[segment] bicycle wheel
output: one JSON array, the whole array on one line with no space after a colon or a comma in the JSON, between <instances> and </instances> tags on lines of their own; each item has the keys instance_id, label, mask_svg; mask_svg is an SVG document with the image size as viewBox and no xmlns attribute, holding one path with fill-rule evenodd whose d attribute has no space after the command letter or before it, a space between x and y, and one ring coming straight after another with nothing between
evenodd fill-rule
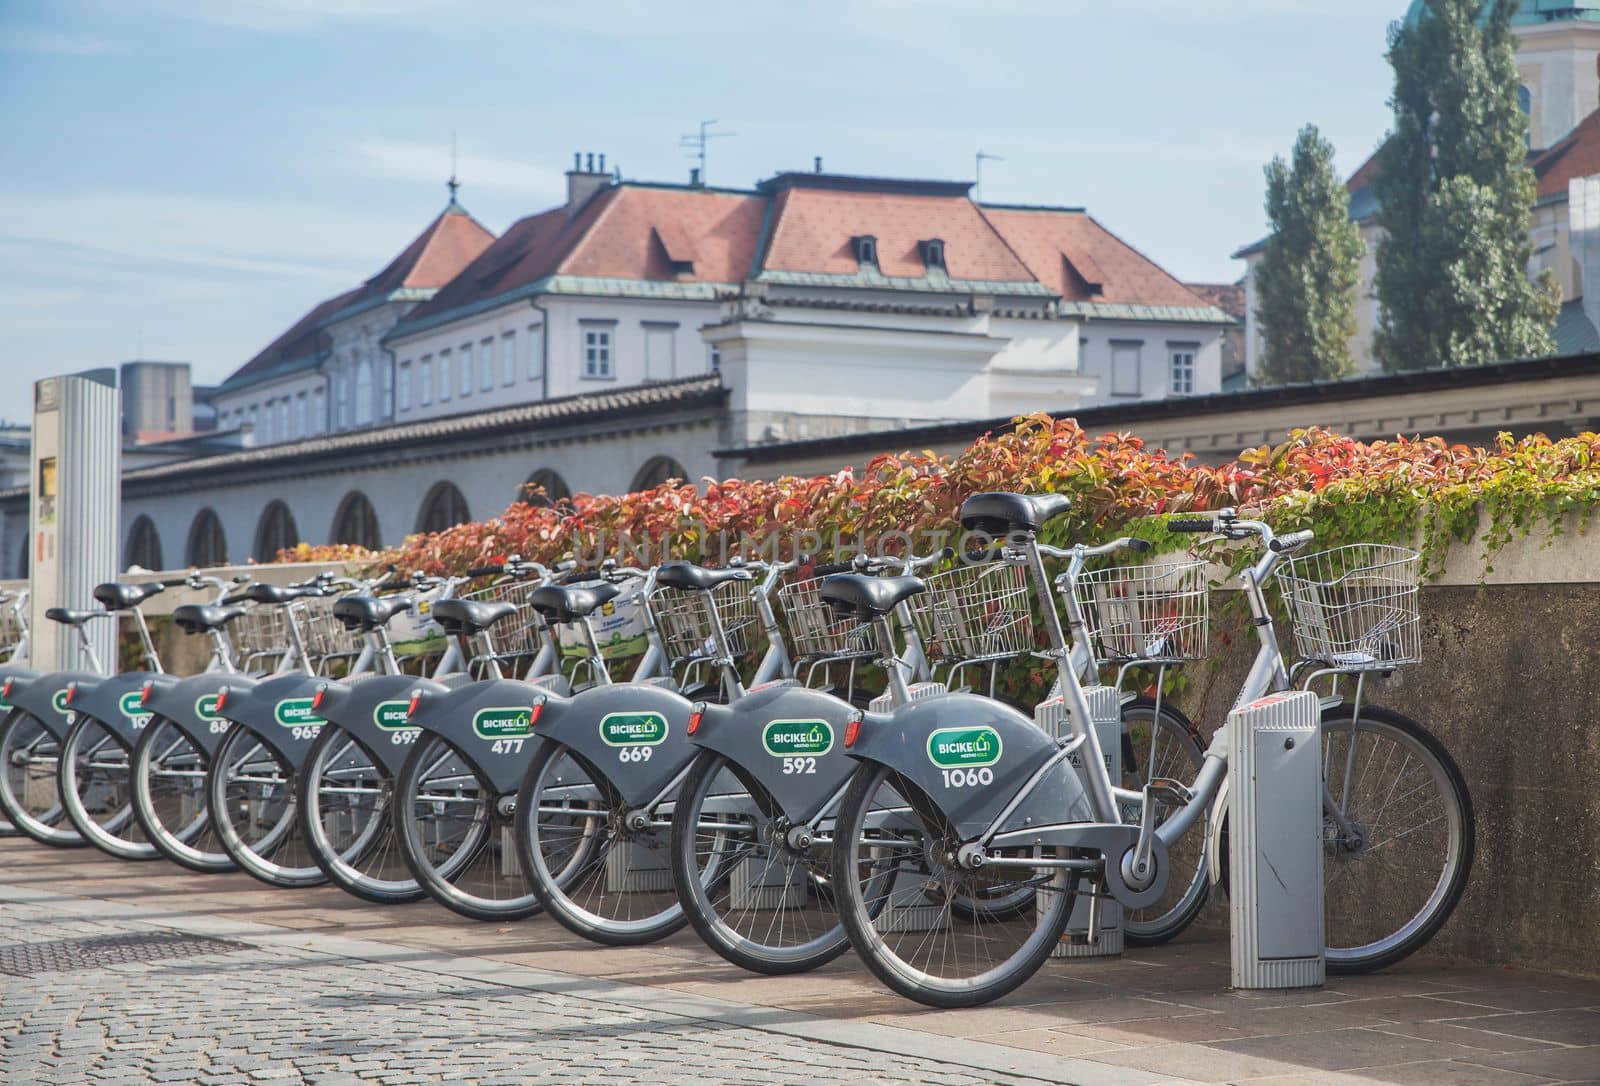
<instances>
[{"instance_id":1,"label":"bicycle wheel","mask_svg":"<svg viewBox=\"0 0 1600 1086\"><path fill-rule=\"evenodd\" d=\"M1139 698L1123 707L1123 787L1139 791L1151 778L1165 778L1191 784L1203 763L1204 747L1194 725L1180 712L1163 701L1158 718L1154 699ZM1182 838L1174 842L1169 853L1170 878L1161 897L1147 908L1123 910L1124 941L1133 946L1155 946L1171 940L1192 924L1206 902L1209 886L1206 858L1206 820L1203 816ZM1176 808L1161 802L1157 819L1158 826ZM1124 820L1137 822L1138 811L1124 812Z\"/></svg>"},{"instance_id":2,"label":"bicycle wheel","mask_svg":"<svg viewBox=\"0 0 1600 1086\"><path fill-rule=\"evenodd\" d=\"M296 768L252 729L235 722L220 742L206 779L208 810L220 844L241 869L267 884L291 889L325 883L326 876L313 860L296 818Z\"/></svg>"},{"instance_id":3,"label":"bicycle wheel","mask_svg":"<svg viewBox=\"0 0 1600 1086\"><path fill-rule=\"evenodd\" d=\"M394 781L383 764L350 733L328 722L313 743L299 777L301 830L315 862L333 882L359 898L381 904L404 903L422 899L427 895L404 862L394 832Z\"/></svg>"},{"instance_id":4,"label":"bicycle wheel","mask_svg":"<svg viewBox=\"0 0 1600 1086\"><path fill-rule=\"evenodd\" d=\"M522 919L538 913L540 905L525 879L512 837L511 811L515 797L499 794L472 759L444 738L423 733L403 765L395 783L396 835L403 859L426 894L453 911L470 918L493 921Z\"/></svg>"},{"instance_id":5,"label":"bicycle wheel","mask_svg":"<svg viewBox=\"0 0 1600 1086\"><path fill-rule=\"evenodd\" d=\"M671 823L631 807L604 773L570 748L545 739L532 759L516 802L516 842L534 892L546 910L571 931L603 945L624 946L652 943L680 929L687 921L673 887L670 865Z\"/></svg>"},{"instance_id":6,"label":"bicycle wheel","mask_svg":"<svg viewBox=\"0 0 1600 1086\"><path fill-rule=\"evenodd\" d=\"M35 841L57 847L80 847L88 843L66 819L59 792L58 769L61 742L31 714L15 711L0 727L0 808L14 827Z\"/></svg>"},{"instance_id":7,"label":"bicycle wheel","mask_svg":"<svg viewBox=\"0 0 1600 1086\"><path fill-rule=\"evenodd\" d=\"M866 762L857 769L840 807L834 835L836 888L840 914L854 948L875 975L898 994L930 1006L945 1008L974 1006L999 998L1029 978L1046 960L1067 925L1078 878L1062 869L1028 863L1055 858L1036 849L995 850L992 855L1023 863L967 870L952 863L958 836L932 802L917 787L881 765ZM1033 909L973 907L973 902L1010 902L1033 895Z\"/></svg>"},{"instance_id":8,"label":"bicycle wheel","mask_svg":"<svg viewBox=\"0 0 1600 1086\"><path fill-rule=\"evenodd\" d=\"M154 716L134 745L131 770L133 814L150 842L167 858L190 870L206 873L232 871L239 866L223 847L211 821L206 802L206 780L211 760L204 748L189 738L182 730L168 720Z\"/></svg>"},{"instance_id":9,"label":"bicycle wheel","mask_svg":"<svg viewBox=\"0 0 1600 1086\"><path fill-rule=\"evenodd\" d=\"M850 945L835 906L831 873L831 841L788 824L771 793L719 754L706 750L696 757L682 786L674 811L671 845L674 888L690 922L702 939L723 958L752 972L776 975L803 972L831 962Z\"/></svg>"},{"instance_id":10,"label":"bicycle wheel","mask_svg":"<svg viewBox=\"0 0 1600 1086\"><path fill-rule=\"evenodd\" d=\"M148 839L132 813L131 752L122 737L96 718L79 714L63 742L58 765L58 789L66 815L78 832L91 844L114 857L131 860L158 859L160 852Z\"/></svg>"},{"instance_id":11,"label":"bicycle wheel","mask_svg":"<svg viewBox=\"0 0 1600 1086\"><path fill-rule=\"evenodd\" d=\"M1464 892L1474 853L1475 829L1471 800L1462 775L1446 749L1425 728L1401 714L1375 706L1362 706L1358 722L1347 704L1323 714L1325 905L1327 971L1337 974L1370 972L1398 962L1425 944L1450 916Z\"/></svg>"}]
</instances>

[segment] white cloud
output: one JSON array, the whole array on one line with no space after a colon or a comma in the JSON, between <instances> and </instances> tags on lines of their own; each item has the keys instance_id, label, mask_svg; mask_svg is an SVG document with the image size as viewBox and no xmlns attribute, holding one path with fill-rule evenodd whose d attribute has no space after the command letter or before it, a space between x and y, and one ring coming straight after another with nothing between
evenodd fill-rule
<instances>
[{"instance_id":1,"label":"white cloud","mask_svg":"<svg viewBox=\"0 0 1600 1086\"><path fill-rule=\"evenodd\" d=\"M457 154L456 173L464 187L514 193L530 204L561 198L565 186L564 175L561 170L503 157L478 155L469 152ZM452 158L451 147L445 143L430 144L414 142L373 140L357 143L347 164L351 171L365 175L419 182L442 183L449 175Z\"/></svg>"}]
</instances>

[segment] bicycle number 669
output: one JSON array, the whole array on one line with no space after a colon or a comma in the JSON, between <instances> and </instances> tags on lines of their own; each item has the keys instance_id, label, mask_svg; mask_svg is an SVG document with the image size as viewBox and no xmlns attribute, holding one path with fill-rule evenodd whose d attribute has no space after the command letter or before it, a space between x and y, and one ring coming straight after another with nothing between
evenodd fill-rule
<instances>
[{"instance_id":1,"label":"bicycle number 669","mask_svg":"<svg viewBox=\"0 0 1600 1086\"><path fill-rule=\"evenodd\" d=\"M941 770L944 787L967 787L993 784L994 775L992 770L986 767L975 769L949 769Z\"/></svg>"},{"instance_id":2,"label":"bicycle number 669","mask_svg":"<svg viewBox=\"0 0 1600 1086\"><path fill-rule=\"evenodd\" d=\"M619 753L619 760L623 763L649 761L653 755L653 746L624 746Z\"/></svg>"}]
</instances>

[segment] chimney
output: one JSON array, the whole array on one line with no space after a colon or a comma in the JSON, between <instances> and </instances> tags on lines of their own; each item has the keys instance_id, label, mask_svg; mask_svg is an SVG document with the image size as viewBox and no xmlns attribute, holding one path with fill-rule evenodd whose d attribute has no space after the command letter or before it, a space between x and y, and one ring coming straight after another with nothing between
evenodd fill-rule
<instances>
[{"instance_id":1,"label":"chimney","mask_svg":"<svg viewBox=\"0 0 1600 1086\"><path fill-rule=\"evenodd\" d=\"M822 156L818 155L814 157L814 173L819 174L823 172Z\"/></svg>"},{"instance_id":2,"label":"chimney","mask_svg":"<svg viewBox=\"0 0 1600 1086\"><path fill-rule=\"evenodd\" d=\"M567 195L566 208L570 214L586 202L594 193L613 184L613 178L604 171L604 155L599 156L600 161L597 169L595 153L575 152L573 167L567 174Z\"/></svg>"},{"instance_id":3,"label":"chimney","mask_svg":"<svg viewBox=\"0 0 1600 1086\"><path fill-rule=\"evenodd\" d=\"M700 169L697 167L690 169L690 186L696 188L701 187L701 183Z\"/></svg>"}]
</instances>

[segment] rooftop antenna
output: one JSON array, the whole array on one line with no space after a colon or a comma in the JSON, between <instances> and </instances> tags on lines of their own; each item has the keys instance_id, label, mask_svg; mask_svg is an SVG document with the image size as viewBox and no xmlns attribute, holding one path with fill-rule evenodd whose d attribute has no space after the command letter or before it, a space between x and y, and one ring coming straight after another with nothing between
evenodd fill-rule
<instances>
[{"instance_id":1,"label":"rooftop antenna","mask_svg":"<svg viewBox=\"0 0 1600 1086\"><path fill-rule=\"evenodd\" d=\"M732 132L709 132L710 128L720 123L716 120L704 120L698 123L698 132L683 134L680 138L680 147L690 151L689 157L698 159L699 165L698 174L702 184L708 180L707 159L708 141L718 138L727 138L737 134Z\"/></svg>"},{"instance_id":2,"label":"rooftop antenna","mask_svg":"<svg viewBox=\"0 0 1600 1086\"><path fill-rule=\"evenodd\" d=\"M451 144L451 170L447 185L450 197L450 203L453 207L457 202L457 193L460 186L457 176L457 139L456 134L453 130Z\"/></svg>"},{"instance_id":3,"label":"rooftop antenna","mask_svg":"<svg viewBox=\"0 0 1600 1086\"><path fill-rule=\"evenodd\" d=\"M981 179L983 164L985 160L1000 162L1006 161L1003 157L985 152L980 149L975 156L975 177L974 188L975 202L981 203Z\"/></svg>"}]
</instances>

